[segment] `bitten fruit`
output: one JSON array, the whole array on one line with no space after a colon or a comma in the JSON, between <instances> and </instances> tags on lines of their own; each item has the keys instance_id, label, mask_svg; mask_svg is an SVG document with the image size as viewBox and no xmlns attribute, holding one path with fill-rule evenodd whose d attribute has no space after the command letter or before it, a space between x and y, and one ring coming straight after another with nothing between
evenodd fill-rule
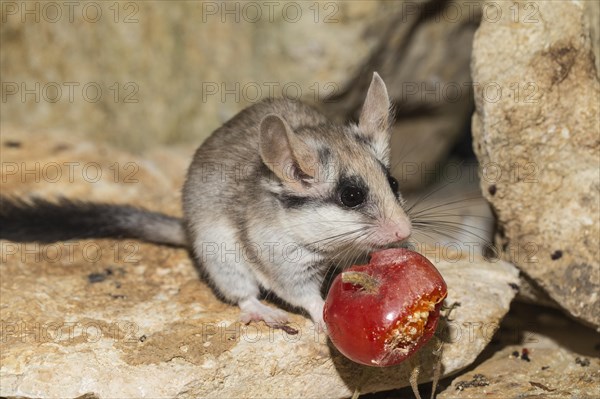
<instances>
[{"instance_id":1,"label":"bitten fruit","mask_svg":"<svg viewBox=\"0 0 600 399\"><path fill-rule=\"evenodd\" d=\"M353 266L338 275L334 280L327 296L323 314L330 339L340 352L353 361L366 365L382 367L395 365L403 361L431 339L437 326L442 304L447 295L447 286L439 272L424 256L406 249L390 249L372 253L369 264Z\"/></svg>"}]
</instances>

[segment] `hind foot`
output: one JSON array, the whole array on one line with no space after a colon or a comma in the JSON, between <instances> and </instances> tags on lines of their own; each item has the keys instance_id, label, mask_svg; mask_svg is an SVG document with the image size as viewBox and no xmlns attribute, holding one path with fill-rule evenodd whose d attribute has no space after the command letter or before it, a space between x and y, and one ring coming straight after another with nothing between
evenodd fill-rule
<instances>
[{"instance_id":1,"label":"hind foot","mask_svg":"<svg viewBox=\"0 0 600 399\"><path fill-rule=\"evenodd\" d=\"M288 315L285 311L265 305L255 298L251 298L242 301L238 304L241 310L240 319L241 322L247 324L251 322L258 322L263 321L271 327L279 327L288 323L289 321Z\"/></svg>"}]
</instances>

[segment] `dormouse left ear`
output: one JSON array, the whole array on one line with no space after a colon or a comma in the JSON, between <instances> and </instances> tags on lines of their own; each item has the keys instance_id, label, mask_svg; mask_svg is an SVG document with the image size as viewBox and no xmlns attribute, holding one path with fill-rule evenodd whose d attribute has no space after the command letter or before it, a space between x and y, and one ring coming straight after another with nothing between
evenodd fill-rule
<instances>
[{"instance_id":1,"label":"dormouse left ear","mask_svg":"<svg viewBox=\"0 0 600 399\"><path fill-rule=\"evenodd\" d=\"M358 126L361 134L377 149L382 152L382 157L387 157L387 152L389 152L389 146L390 134L389 130L390 118L390 102L386 86L377 72L374 72L359 119Z\"/></svg>"},{"instance_id":2,"label":"dormouse left ear","mask_svg":"<svg viewBox=\"0 0 600 399\"><path fill-rule=\"evenodd\" d=\"M308 183L314 181L318 168L318 155L315 150L296 135L288 124L281 116L274 114L269 114L262 119L259 128L259 152L264 163L281 181L285 185L299 192L306 191Z\"/></svg>"}]
</instances>

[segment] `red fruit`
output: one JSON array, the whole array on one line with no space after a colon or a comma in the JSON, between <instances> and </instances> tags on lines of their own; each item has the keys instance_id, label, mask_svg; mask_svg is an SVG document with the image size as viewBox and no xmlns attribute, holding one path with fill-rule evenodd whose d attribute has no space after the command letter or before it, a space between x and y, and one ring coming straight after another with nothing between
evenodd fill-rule
<instances>
[{"instance_id":1,"label":"red fruit","mask_svg":"<svg viewBox=\"0 0 600 399\"><path fill-rule=\"evenodd\" d=\"M324 310L324 318L331 341L346 357L360 364L380 367L394 365L403 361L428 341L433 335L437 326L441 305L447 294L447 285L435 267L422 255L406 249L390 249L373 253L368 265L353 266L335 277L326 299Z\"/></svg>"}]
</instances>

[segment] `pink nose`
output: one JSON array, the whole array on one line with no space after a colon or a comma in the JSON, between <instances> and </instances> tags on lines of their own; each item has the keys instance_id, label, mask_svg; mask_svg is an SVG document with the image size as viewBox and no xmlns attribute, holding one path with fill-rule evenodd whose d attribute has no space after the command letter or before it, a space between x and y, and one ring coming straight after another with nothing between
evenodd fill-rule
<instances>
[{"instance_id":1,"label":"pink nose","mask_svg":"<svg viewBox=\"0 0 600 399\"><path fill-rule=\"evenodd\" d=\"M403 219L399 218L395 220L389 220L381 226L380 234L381 240L390 243L402 241L408 238L411 234L412 227L410 221L407 219Z\"/></svg>"},{"instance_id":2,"label":"pink nose","mask_svg":"<svg viewBox=\"0 0 600 399\"><path fill-rule=\"evenodd\" d=\"M403 240L409 237L411 233L410 228L409 226L397 226L394 235L399 240Z\"/></svg>"}]
</instances>

